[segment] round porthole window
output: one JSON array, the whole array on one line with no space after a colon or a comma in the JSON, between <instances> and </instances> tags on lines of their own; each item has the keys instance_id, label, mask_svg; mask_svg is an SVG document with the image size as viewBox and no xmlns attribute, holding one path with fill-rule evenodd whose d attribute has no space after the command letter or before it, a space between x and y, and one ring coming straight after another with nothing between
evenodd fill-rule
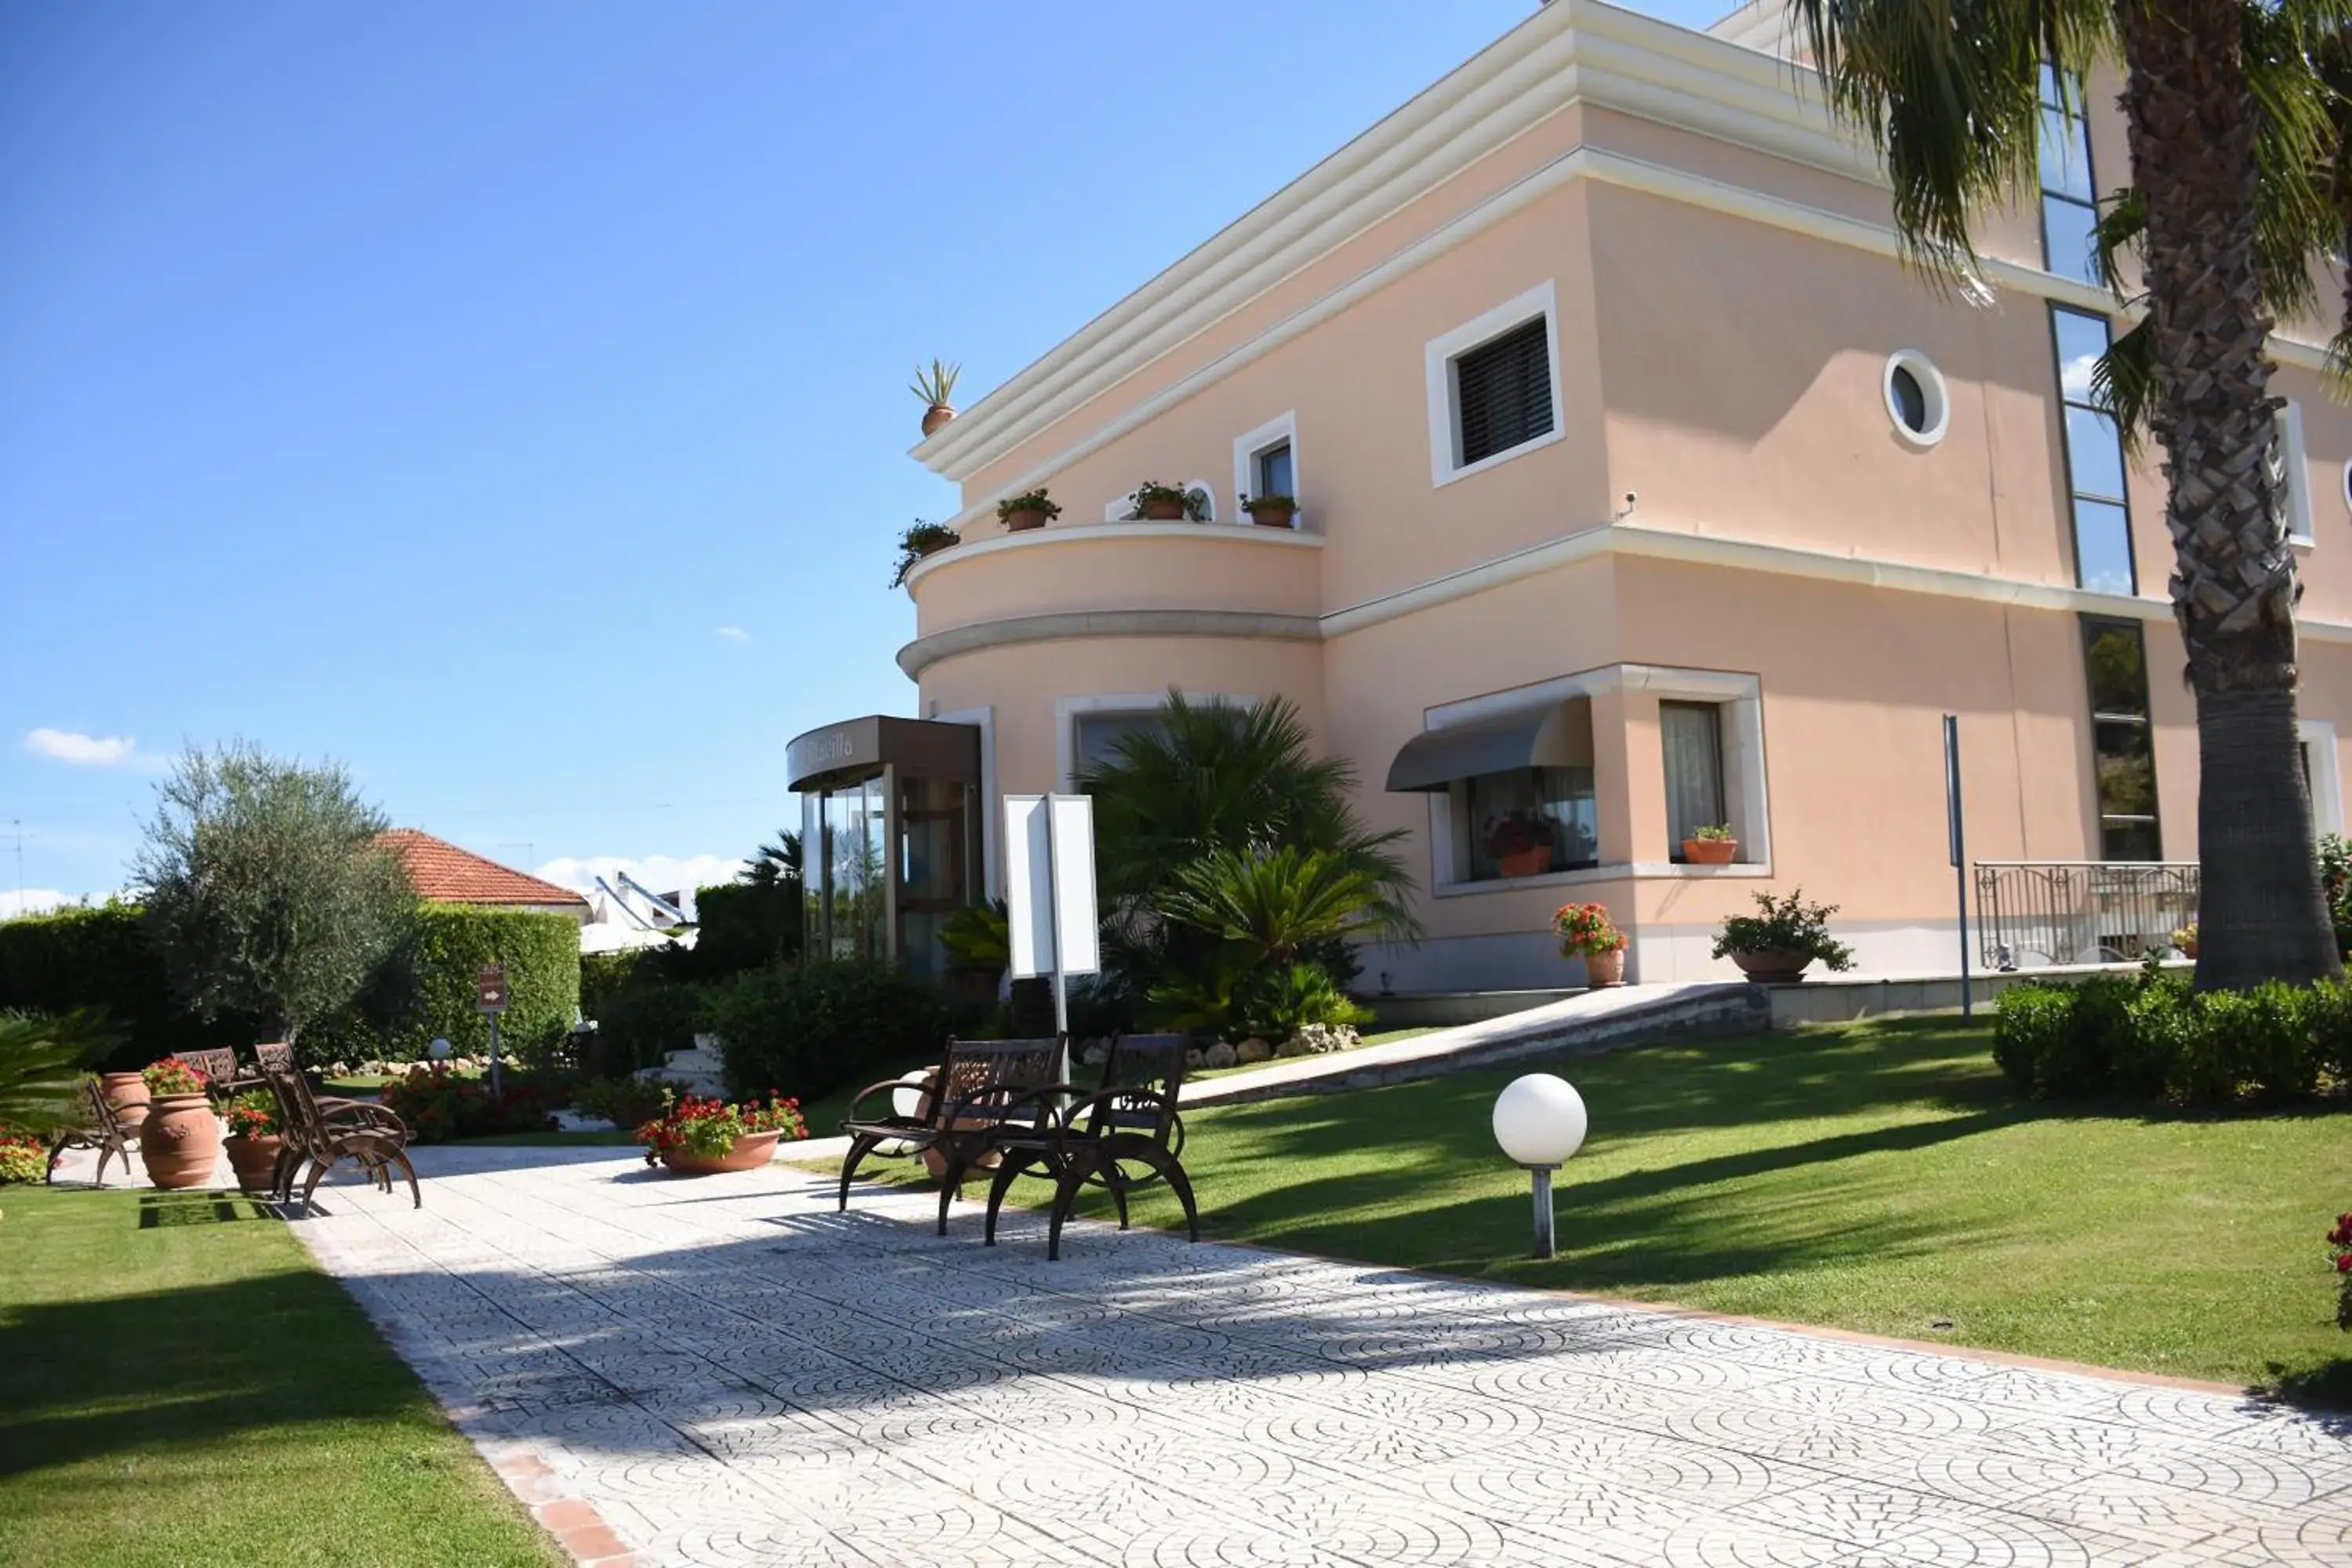
<instances>
[{"instance_id":1,"label":"round porthole window","mask_svg":"<svg viewBox=\"0 0 2352 1568\"><path fill-rule=\"evenodd\" d=\"M2352 462L2347 462L2344 470L2344 490L2347 507L2352 507Z\"/></svg>"},{"instance_id":2,"label":"round porthole window","mask_svg":"<svg viewBox=\"0 0 2352 1568\"><path fill-rule=\"evenodd\" d=\"M1948 392L1942 375L1926 355L1906 348L1888 356L1882 381L1885 402L1897 436L1912 446L1923 448L1937 445L1946 433L1949 414Z\"/></svg>"}]
</instances>

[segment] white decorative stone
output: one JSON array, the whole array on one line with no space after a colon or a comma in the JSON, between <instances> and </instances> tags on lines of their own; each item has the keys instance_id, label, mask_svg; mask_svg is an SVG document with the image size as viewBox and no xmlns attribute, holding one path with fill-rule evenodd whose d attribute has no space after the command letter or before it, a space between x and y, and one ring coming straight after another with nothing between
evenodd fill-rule
<instances>
[{"instance_id":1,"label":"white decorative stone","mask_svg":"<svg viewBox=\"0 0 2352 1568\"><path fill-rule=\"evenodd\" d=\"M1233 1067L1236 1060L1236 1050L1233 1045L1221 1040L1210 1045L1202 1052L1203 1068L1213 1069Z\"/></svg>"},{"instance_id":2,"label":"white decorative stone","mask_svg":"<svg viewBox=\"0 0 2352 1568\"><path fill-rule=\"evenodd\" d=\"M1274 1056L1274 1047L1265 1040L1255 1037L1243 1040L1235 1048L1236 1062L1244 1065L1268 1060Z\"/></svg>"},{"instance_id":3,"label":"white decorative stone","mask_svg":"<svg viewBox=\"0 0 2352 1568\"><path fill-rule=\"evenodd\" d=\"M1188 1069L1199 1069L1205 1066L1204 1054L1199 1047L1189 1049L1186 1056L1186 1063Z\"/></svg>"}]
</instances>

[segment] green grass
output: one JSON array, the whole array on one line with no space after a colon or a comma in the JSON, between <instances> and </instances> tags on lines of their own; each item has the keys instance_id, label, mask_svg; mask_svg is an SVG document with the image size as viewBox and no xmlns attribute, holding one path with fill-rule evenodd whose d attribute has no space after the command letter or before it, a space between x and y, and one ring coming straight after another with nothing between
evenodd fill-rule
<instances>
[{"instance_id":1,"label":"green grass","mask_svg":"<svg viewBox=\"0 0 2352 1568\"><path fill-rule=\"evenodd\" d=\"M1990 1066L1988 1030L1929 1019L1656 1047L1367 1090L1204 1109L1188 1116L1187 1164L1204 1205L1204 1234L1356 1259L2259 1386L2326 1403L2352 1403L2352 1341L2336 1329L2323 1231L2352 1201L2352 1107L2207 1117L2133 1108L2021 1104ZM1559 1258L1528 1259L1528 1179L1496 1152L1488 1122L1494 1095L1519 1071L1556 1069L1579 1087L1592 1117L1591 1141L1558 1181ZM1138 1206L1139 1221L1174 1224L1176 1205L1161 1192Z\"/></svg>"},{"instance_id":2,"label":"green grass","mask_svg":"<svg viewBox=\"0 0 2352 1568\"><path fill-rule=\"evenodd\" d=\"M8 1187L0 1195L0 1563L120 1568L142 1565L391 1563L554 1564L566 1561L482 1462L342 1290L313 1267L286 1227L248 1202L213 1194Z\"/></svg>"}]
</instances>

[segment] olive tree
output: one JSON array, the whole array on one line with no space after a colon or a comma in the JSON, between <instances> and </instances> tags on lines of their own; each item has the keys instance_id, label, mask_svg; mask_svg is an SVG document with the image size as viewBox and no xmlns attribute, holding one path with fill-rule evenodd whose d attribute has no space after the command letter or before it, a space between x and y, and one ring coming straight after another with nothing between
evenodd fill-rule
<instances>
[{"instance_id":1,"label":"olive tree","mask_svg":"<svg viewBox=\"0 0 2352 1568\"><path fill-rule=\"evenodd\" d=\"M403 948L414 916L416 894L396 857L378 842L388 819L360 798L345 769L331 762L313 765L270 757L249 742L235 742L210 752L189 750L158 788L158 806L135 868L148 920L175 987L194 1010L208 1019L231 1011L263 1016L291 1039L303 1027L353 1001L384 961Z\"/></svg>"}]
</instances>

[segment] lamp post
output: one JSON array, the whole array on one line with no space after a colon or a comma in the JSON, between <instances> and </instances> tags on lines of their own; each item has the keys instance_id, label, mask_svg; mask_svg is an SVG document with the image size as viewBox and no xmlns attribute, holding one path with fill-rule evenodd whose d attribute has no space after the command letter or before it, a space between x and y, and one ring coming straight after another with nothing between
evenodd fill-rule
<instances>
[{"instance_id":1,"label":"lamp post","mask_svg":"<svg viewBox=\"0 0 2352 1568\"><path fill-rule=\"evenodd\" d=\"M1508 1158L1532 1173L1536 1258L1550 1258L1556 1255L1551 1173L1579 1151L1588 1130L1588 1114L1580 1095L1567 1081L1552 1074L1528 1074L1514 1080L1498 1095L1491 1116L1496 1141Z\"/></svg>"}]
</instances>

